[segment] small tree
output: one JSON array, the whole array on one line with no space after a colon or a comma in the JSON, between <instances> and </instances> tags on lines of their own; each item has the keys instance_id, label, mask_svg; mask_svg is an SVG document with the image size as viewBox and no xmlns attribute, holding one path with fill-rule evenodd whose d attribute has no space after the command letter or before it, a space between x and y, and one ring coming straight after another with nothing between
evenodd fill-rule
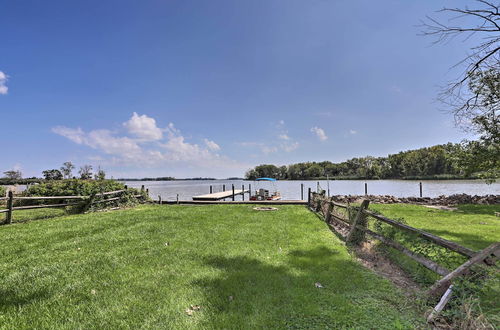
<instances>
[{"instance_id":1,"label":"small tree","mask_svg":"<svg viewBox=\"0 0 500 330\"><path fill-rule=\"evenodd\" d=\"M18 180L22 179L22 175L21 171L17 170L9 170L11 171L7 171L3 172L6 178L13 180Z\"/></svg>"},{"instance_id":2,"label":"small tree","mask_svg":"<svg viewBox=\"0 0 500 330\"><path fill-rule=\"evenodd\" d=\"M87 180L92 179L92 166L90 165L82 165L84 166L80 167L79 173L80 175L80 179Z\"/></svg>"},{"instance_id":3,"label":"small tree","mask_svg":"<svg viewBox=\"0 0 500 330\"><path fill-rule=\"evenodd\" d=\"M72 162L68 161L68 162L63 163L63 165L60 169L61 173L63 174L64 178L69 179L72 177L72 171L75 167Z\"/></svg>"},{"instance_id":4,"label":"small tree","mask_svg":"<svg viewBox=\"0 0 500 330\"><path fill-rule=\"evenodd\" d=\"M43 175L46 180L61 180L63 177L62 172L56 169L52 169L50 170L46 170L42 172Z\"/></svg>"},{"instance_id":5,"label":"small tree","mask_svg":"<svg viewBox=\"0 0 500 330\"><path fill-rule=\"evenodd\" d=\"M98 169L97 173L94 175L94 179L97 180L104 180L106 175L104 170L99 166Z\"/></svg>"}]
</instances>

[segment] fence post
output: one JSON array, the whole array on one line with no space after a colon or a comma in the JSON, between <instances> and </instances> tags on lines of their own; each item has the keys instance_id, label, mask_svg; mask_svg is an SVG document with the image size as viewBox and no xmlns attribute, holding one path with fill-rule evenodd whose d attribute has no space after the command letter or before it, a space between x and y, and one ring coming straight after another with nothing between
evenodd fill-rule
<instances>
[{"instance_id":1,"label":"fence post","mask_svg":"<svg viewBox=\"0 0 500 330\"><path fill-rule=\"evenodd\" d=\"M232 201L235 201L235 193L234 184L232 184Z\"/></svg>"},{"instance_id":2,"label":"fence post","mask_svg":"<svg viewBox=\"0 0 500 330\"><path fill-rule=\"evenodd\" d=\"M367 185L366 181L364 187L365 185L365 196L368 195Z\"/></svg>"},{"instance_id":3,"label":"fence post","mask_svg":"<svg viewBox=\"0 0 500 330\"><path fill-rule=\"evenodd\" d=\"M318 198L317 197L316 212L318 212L322 211L322 204L324 196L323 192L322 194L317 194Z\"/></svg>"},{"instance_id":4,"label":"fence post","mask_svg":"<svg viewBox=\"0 0 500 330\"><path fill-rule=\"evenodd\" d=\"M145 186L143 185L141 185L141 192L143 192L145 190Z\"/></svg>"},{"instance_id":5,"label":"fence post","mask_svg":"<svg viewBox=\"0 0 500 330\"><path fill-rule=\"evenodd\" d=\"M213 190L212 185L210 185L210 194L212 194Z\"/></svg>"},{"instance_id":6,"label":"fence post","mask_svg":"<svg viewBox=\"0 0 500 330\"><path fill-rule=\"evenodd\" d=\"M179 194L176 194L176 201L178 205L179 203Z\"/></svg>"},{"instance_id":7,"label":"fence post","mask_svg":"<svg viewBox=\"0 0 500 330\"><path fill-rule=\"evenodd\" d=\"M330 200L329 198L329 203L327 211L325 218L325 222L328 223L330 223L333 210L334 206L333 202L333 198L331 198Z\"/></svg>"},{"instance_id":8,"label":"fence post","mask_svg":"<svg viewBox=\"0 0 500 330\"><path fill-rule=\"evenodd\" d=\"M355 227L360 226L366 227L366 216L363 211L368 208L369 204L369 200L365 199L362 203L354 220L351 224L350 230L346 238L346 242L351 244L358 245L364 238L364 231L361 230Z\"/></svg>"},{"instance_id":9,"label":"fence post","mask_svg":"<svg viewBox=\"0 0 500 330\"><path fill-rule=\"evenodd\" d=\"M424 197L423 196L422 191L422 182L420 182L419 185L420 194L420 198Z\"/></svg>"},{"instance_id":10,"label":"fence post","mask_svg":"<svg viewBox=\"0 0 500 330\"><path fill-rule=\"evenodd\" d=\"M158 199L160 206L162 203L161 195L158 195Z\"/></svg>"},{"instance_id":11,"label":"fence post","mask_svg":"<svg viewBox=\"0 0 500 330\"><path fill-rule=\"evenodd\" d=\"M311 202L311 188L308 188L308 193L307 204L309 208L311 205L310 206Z\"/></svg>"},{"instance_id":12,"label":"fence post","mask_svg":"<svg viewBox=\"0 0 500 330\"><path fill-rule=\"evenodd\" d=\"M8 211L6 215L5 224L11 224L12 220L13 204L13 193L10 189L8 193L8 198L7 205Z\"/></svg>"},{"instance_id":13,"label":"fence post","mask_svg":"<svg viewBox=\"0 0 500 330\"><path fill-rule=\"evenodd\" d=\"M225 184L223 184L223 192L225 192Z\"/></svg>"},{"instance_id":14,"label":"fence post","mask_svg":"<svg viewBox=\"0 0 500 330\"><path fill-rule=\"evenodd\" d=\"M244 184L242 184L242 198L243 202L245 200L244 193L245 195L244 188Z\"/></svg>"},{"instance_id":15,"label":"fence post","mask_svg":"<svg viewBox=\"0 0 500 330\"><path fill-rule=\"evenodd\" d=\"M301 185L301 200L304 200L304 186L302 182Z\"/></svg>"}]
</instances>

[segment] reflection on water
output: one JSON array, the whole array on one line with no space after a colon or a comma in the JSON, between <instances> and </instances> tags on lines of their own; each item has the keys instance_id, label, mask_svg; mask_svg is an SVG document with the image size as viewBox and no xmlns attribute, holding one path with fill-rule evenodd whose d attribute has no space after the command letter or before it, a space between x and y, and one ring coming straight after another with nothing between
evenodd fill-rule
<instances>
[{"instance_id":1,"label":"reflection on water","mask_svg":"<svg viewBox=\"0 0 500 330\"><path fill-rule=\"evenodd\" d=\"M304 184L304 196L306 196L308 187L316 191L318 183L322 189L329 190L331 195L363 195L366 181L369 194L380 195L391 195L399 197L419 196L419 181L401 180L340 180L338 181L276 181L276 186L285 200L296 200L301 198L301 184ZM157 201L159 194L163 200L175 200L178 194L180 200L191 200L193 196L210 193L210 185L213 192L221 191L224 184L229 191L234 183L235 189L241 189L243 184L247 190L250 183L253 191L260 186L265 188L265 183L258 183L253 181L233 180L217 180L209 181L187 180L185 181L131 181L125 183L130 187L139 187L143 185L149 189L150 196ZM436 197L442 195L448 195L464 193L474 195L500 194L500 183L487 184L480 180L438 180L434 181L422 181L424 197ZM235 200L241 200L241 196L237 196ZM249 199L247 194L244 199Z\"/></svg>"}]
</instances>

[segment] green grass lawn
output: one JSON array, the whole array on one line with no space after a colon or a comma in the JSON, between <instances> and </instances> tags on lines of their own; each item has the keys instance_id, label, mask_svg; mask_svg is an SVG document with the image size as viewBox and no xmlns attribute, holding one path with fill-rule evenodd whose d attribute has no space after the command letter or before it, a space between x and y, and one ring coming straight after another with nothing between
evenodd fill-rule
<instances>
[{"instance_id":1,"label":"green grass lawn","mask_svg":"<svg viewBox=\"0 0 500 330\"><path fill-rule=\"evenodd\" d=\"M500 218L495 216L495 212L500 212L500 205L459 205L457 211L451 211L434 209L422 206L405 204L371 204L370 208L378 211L390 218L403 218L407 224L413 227L421 229L475 250L480 250L495 242L500 241Z\"/></svg>"},{"instance_id":2,"label":"green grass lawn","mask_svg":"<svg viewBox=\"0 0 500 330\"><path fill-rule=\"evenodd\" d=\"M301 206L279 206L279 211L259 212L247 205L173 206L150 205L119 211L66 216L0 227L0 329L55 328L173 328L177 329L198 328L208 329L219 328L362 328L393 329L423 326L411 302L389 282L359 265L348 253L345 247L316 216ZM201 309L190 316L185 311L191 305L200 305ZM325 288L314 287L317 281Z\"/></svg>"}]
</instances>

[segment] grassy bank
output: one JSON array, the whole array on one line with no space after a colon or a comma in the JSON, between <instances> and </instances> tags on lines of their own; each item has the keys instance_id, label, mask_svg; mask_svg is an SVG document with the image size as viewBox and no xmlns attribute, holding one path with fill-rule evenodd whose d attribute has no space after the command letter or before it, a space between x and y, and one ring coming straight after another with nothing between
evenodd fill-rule
<instances>
[{"instance_id":1,"label":"grassy bank","mask_svg":"<svg viewBox=\"0 0 500 330\"><path fill-rule=\"evenodd\" d=\"M280 206L277 212L255 212L251 206L219 206L143 206L130 210L67 216L0 227L0 328L228 328L412 328L421 322L407 298L387 281L365 269L352 259L341 242L312 214L301 206ZM201 305L200 311L185 313L190 305ZM315 287L317 281L323 288Z\"/></svg>"},{"instance_id":2,"label":"grassy bank","mask_svg":"<svg viewBox=\"0 0 500 330\"><path fill-rule=\"evenodd\" d=\"M494 212L500 212L500 205L459 205L456 210L439 210L422 206L403 204L374 204L369 207L376 210L393 219L401 219L410 226L429 232L477 251L483 249L493 243L500 241L500 221ZM500 325L500 304L498 300L500 293L500 275L498 272L486 281L481 280L476 283L461 282L455 285L455 296L463 297L453 300L451 304L461 304L467 295L472 295L477 301L476 313L484 313L492 324ZM418 282L425 285L430 285L440 277L436 274L426 269L396 250L380 247L382 251L409 273ZM446 266L452 270L465 261L463 257L448 253L438 252L431 248L425 248L417 251ZM460 306L456 306L455 310L447 311L451 314L459 310ZM458 311L459 317L464 311Z\"/></svg>"}]
</instances>

